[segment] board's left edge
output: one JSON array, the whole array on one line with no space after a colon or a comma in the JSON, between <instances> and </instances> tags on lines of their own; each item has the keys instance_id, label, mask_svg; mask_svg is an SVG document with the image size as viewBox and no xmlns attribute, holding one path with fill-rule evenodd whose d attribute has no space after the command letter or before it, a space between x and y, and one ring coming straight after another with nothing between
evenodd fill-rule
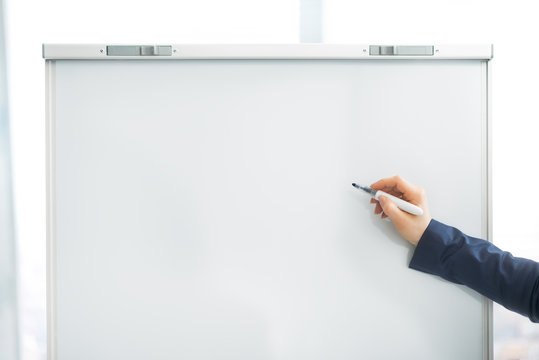
<instances>
[{"instance_id":1,"label":"board's left edge","mask_svg":"<svg viewBox=\"0 0 539 360\"><path fill-rule=\"evenodd\" d=\"M46 243L46 249L47 305L47 360L57 360L57 342L56 321L57 317L56 290L56 227L55 194L55 116L56 108L55 104L56 76L56 61L48 60L45 62L46 84L46 102L45 106L46 116Z\"/></svg>"}]
</instances>

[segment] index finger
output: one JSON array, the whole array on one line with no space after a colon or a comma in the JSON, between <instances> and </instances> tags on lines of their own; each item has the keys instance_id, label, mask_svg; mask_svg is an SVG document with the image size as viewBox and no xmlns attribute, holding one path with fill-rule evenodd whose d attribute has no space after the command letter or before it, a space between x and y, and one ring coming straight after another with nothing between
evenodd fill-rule
<instances>
[{"instance_id":1,"label":"index finger","mask_svg":"<svg viewBox=\"0 0 539 360\"><path fill-rule=\"evenodd\" d=\"M412 195L414 191L414 186L399 176L397 175L395 176L381 179L371 185L371 188L389 193L393 195L400 196L409 197L406 195Z\"/></svg>"}]
</instances>

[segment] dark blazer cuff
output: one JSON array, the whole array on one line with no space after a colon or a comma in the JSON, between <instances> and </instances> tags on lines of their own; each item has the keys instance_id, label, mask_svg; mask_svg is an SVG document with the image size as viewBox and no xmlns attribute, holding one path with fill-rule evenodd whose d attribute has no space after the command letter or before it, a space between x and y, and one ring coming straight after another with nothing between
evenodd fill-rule
<instances>
[{"instance_id":1,"label":"dark blazer cuff","mask_svg":"<svg viewBox=\"0 0 539 360\"><path fill-rule=\"evenodd\" d=\"M450 242L456 240L451 235L453 229L450 227L433 219L432 219L422 236L417 245L412 258L409 264L410 268L432 274L442 276L443 270L440 261Z\"/></svg>"}]
</instances>

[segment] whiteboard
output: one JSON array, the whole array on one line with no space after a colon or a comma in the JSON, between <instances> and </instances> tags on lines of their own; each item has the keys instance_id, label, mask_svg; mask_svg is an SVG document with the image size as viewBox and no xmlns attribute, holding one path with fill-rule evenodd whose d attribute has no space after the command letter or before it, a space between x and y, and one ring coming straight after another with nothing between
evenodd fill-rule
<instances>
[{"instance_id":1,"label":"whiteboard","mask_svg":"<svg viewBox=\"0 0 539 360\"><path fill-rule=\"evenodd\" d=\"M358 59L303 59L89 60L48 60L49 175L48 304L49 308L49 359L269 359L479 359L488 357L489 303L471 290L407 268L414 249L401 239L390 223L373 215L369 198L352 187L351 182L368 183L397 173L427 189L432 215L476 237L488 237L488 60Z\"/></svg>"}]
</instances>

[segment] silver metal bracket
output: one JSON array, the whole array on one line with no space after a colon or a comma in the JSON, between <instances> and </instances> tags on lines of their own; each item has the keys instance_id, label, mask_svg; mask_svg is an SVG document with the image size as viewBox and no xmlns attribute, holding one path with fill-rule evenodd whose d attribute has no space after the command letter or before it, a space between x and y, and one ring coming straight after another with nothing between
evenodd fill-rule
<instances>
[{"instance_id":1,"label":"silver metal bracket","mask_svg":"<svg viewBox=\"0 0 539 360\"><path fill-rule=\"evenodd\" d=\"M112 45L107 47L107 56L172 56L172 45Z\"/></svg>"},{"instance_id":2,"label":"silver metal bracket","mask_svg":"<svg viewBox=\"0 0 539 360\"><path fill-rule=\"evenodd\" d=\"M380 56L430 56L434 55L434 46L402 46L370 45L369 50L369 55Z\"/></svg>"}]
</instances>

